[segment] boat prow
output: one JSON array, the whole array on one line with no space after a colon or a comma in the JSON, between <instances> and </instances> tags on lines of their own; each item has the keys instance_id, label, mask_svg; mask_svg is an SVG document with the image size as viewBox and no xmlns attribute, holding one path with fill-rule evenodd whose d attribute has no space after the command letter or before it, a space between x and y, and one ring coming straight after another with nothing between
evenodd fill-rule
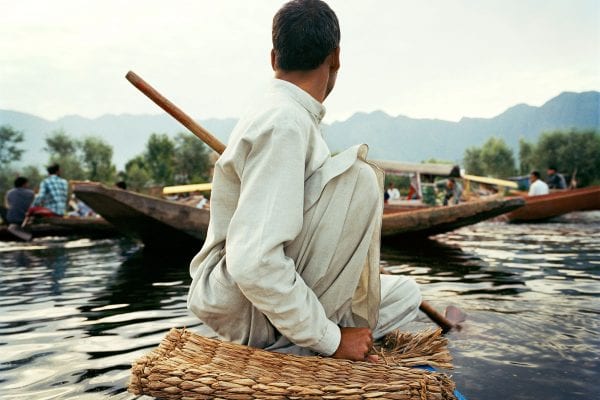
<instances>
[{"instance_id":1,"label":"boat prow","mask_svg":"<svg viewBox=\"0 0 600 400\"><path fill-rule=\"evenodd\" d=\"M195 248L199 242L205 239L209 220L209 211L205 209L199 209L183 204L116 188L111 188L96 182L79 182L74 184L74 194L111 223L125 235L139 239L147 246L153 248L178 247Z\"/></svg>"},{"instance_id":2,"label":"boat prow","mask_svg":"<svg viewBox=\"0 0 600 400\"><path fill-rule=\"evenodd\" d=\"M420 238L448 232L455 229L477 223L517 209L525 204L525 200L521 198L506 198L496 197L491 199L481 200L450 206L440 206L416 210L387 213L383 216L382 233L382 238L389 239L401 237Z\"/></svg>"},{"instance_id":3,"label":"boat prow","mask_svg":"<svg viewBox=\"0 0 600 400\"><path fill-rule=\"evenodd\" d=\"M581 211L600 210L600 186L594 186L592 187L559 191L545 195L535 196L525 196L525 206L519 209L505 215L504 218L511 222L527 222L542 221L575 211Z\"/></svg>"}]
</instances>

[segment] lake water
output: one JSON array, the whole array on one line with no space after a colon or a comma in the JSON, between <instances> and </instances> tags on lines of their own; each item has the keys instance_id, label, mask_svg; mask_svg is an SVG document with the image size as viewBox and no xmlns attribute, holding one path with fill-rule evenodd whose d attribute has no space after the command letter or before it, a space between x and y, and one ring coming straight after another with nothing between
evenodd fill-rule
<instances>
[{"instance_id":1,"label":"lake water","mask_svg":"<svg viewBox=\"0 0 600 400\"><path fill-rule=\"evenodd\" d=\"M425 298L440 310L450 304L458 306L469 314L462 331L448 334L456 368L451 373L461 391L470 399L583 399L600 398L600 212L572 213L552 223L519 225L483 223L416 244L403 243L382 248L382 264L389 272L412 275L420 284ZM187 269L188 257L177 257L171 254L144 256L137 244L127 240L67 240L55 238L35 241L27 244L0 243L0 396L4 399L102 398L129 399L134 397L125 391L131 362L157 345L170 327L198 327L198 320L186 310L186 296L190 280ZM418 329L433 326L423 314L409 328Z\"/></svg>"}]
</instances>

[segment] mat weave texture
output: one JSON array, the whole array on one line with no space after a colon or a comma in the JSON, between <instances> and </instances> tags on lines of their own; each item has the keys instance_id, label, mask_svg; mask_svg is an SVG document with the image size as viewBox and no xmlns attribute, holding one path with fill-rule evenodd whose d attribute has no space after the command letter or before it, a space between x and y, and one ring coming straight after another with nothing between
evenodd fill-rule
<instances>
[{"instance_id":1,"label":"mat weave texture","mask_svg":"<svg viewBox=\"0 0 600 400\"><path fill-rule=\"evenodd\" d=\"M455 385L445 374L406 367L413 365L428 364L449 367L450 357L446 348L446 339L440 336L440 330L414 334L400 333L389 335L376 351L382 359L382 363L355 362L324 357L306 357L276 353L204 337L184 329L173 328L156 349L134 362L128 390L135 394L143 394L165 399L332 399L396 399L400 400L455 399L453 392Z\"/></svg>"}]
</instances>

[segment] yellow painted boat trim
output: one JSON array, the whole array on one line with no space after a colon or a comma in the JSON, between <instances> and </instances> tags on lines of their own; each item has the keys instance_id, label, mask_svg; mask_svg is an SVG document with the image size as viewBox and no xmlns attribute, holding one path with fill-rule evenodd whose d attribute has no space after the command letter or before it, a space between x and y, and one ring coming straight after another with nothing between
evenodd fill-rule
<instances>
[{"instance_id":1,"label":"yellow painted boat trim","mask_svg":"<svg viewBox=\"0 0 600 400\"><path fill-rule=\"evenodd\" d=\"M170 186L164 187L162 192L164 196L165 195L175 194L182 193L200 191L211 191L212 183L202 183L200 184L192 184L186 185Z\"/></svg>"},{"instance_id":2,"label":"yellow painted boat trim","mask_svg":"<svg viewBox=\"0 0 600 400\"><path fill-rule=\"evenodd\" d=\"M471 175L464 175L461 177L465 180L481 183L516 189L518 188L518 183L510 181L501 179Z\"/></svg>"}]
</instances>

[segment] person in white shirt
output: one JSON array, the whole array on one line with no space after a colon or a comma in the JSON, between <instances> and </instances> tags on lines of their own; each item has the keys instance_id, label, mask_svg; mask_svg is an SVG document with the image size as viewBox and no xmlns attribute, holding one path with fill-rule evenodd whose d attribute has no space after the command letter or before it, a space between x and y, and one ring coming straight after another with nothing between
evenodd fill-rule
<instances>
[{"instance_id":1,"label":"person in white shirt","mask_svg":"<svg viewBox=\"0 0 600 400\"><path fill-rule=\"evenodd\" d=\"M549 187L545 182L540 179L540 173L537 171L532 171L530 175L530 181L529 196L533 196L544 195L549 194Z\"/></svg>"},{"instance_id":2,"label":"person in white shirt","mask_svg":"<svg viewBox=\"0 0 600 400\"><path fill-rule=\"evenodd\" d=\"M399 200L400 198L400 193L398 189L394 187L394 183L392 182L390 182L388 186L387 192L389 196L389 200Z\"/></svg>"},{"instance_id":3,"label":"person in white shirt","mask_svg":"<svg viewBox=\"0 0 600 400\"><path fill-rule=\"evenodd\" d=\"M366 145L355 146L332 157L318 127L326 111L322 103L333 89L340 64L339 51L340 32L337 17L327 4L318 0L296 0L285 4L273 18L271 63L276 75L268 91L240 120L231 134L227 148L216 163L211 194L210 222L204 246L191 262L190 273L193 279L188 296L188 307L222 339L269 350L306 355L317 354L353 360L365 360L374 340L415 318L421 301L420 289L412 278L379 274L380 235L383 203L383 172L366 161Z\"/></svg>"}]
</instances>

